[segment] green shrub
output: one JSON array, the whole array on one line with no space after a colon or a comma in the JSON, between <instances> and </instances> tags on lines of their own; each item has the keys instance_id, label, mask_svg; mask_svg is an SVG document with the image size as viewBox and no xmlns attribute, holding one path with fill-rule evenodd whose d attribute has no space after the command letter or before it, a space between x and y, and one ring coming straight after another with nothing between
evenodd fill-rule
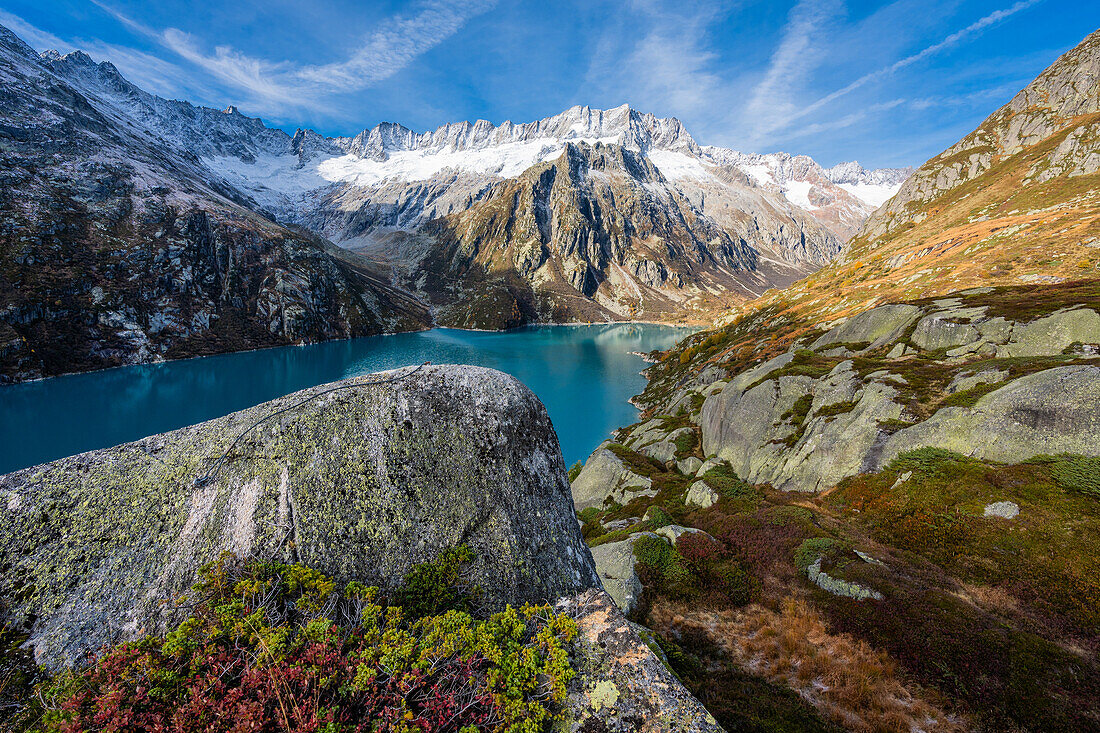
<instances>
[{"instance_id":1,"label":"green shrub","mask_svg":"<svg viewBox=\"0 0 1100 733\"><path fill-rule=\"evenodd\" d=\"M819 559L839 551L844 547L843 543L835 539L826 537L815 537L803 540L794 553L794 562L800 572L804 572Z\"/></svg>"},{"instance_id":2,"label":"green shrub","mask_svg":"<svg viewBox=\"0 0 1100 733\"><path fill-rule=\"evenodd\" d=\"M404 587L395 594L395 601L413 616L436 615L450 610L470 612L480 593L480 589L467 583L464 571L473 558L472 552L466 545L443 551L435 562L415 564L407 575Z\"/></svg>"},{"instance_id":3,"label":"green shrub","mask_svg":"<svg viewBox=\"0 0 1100 733\"><path fill-rule=\"evenodd\" d=\"M811 393L806 393L798 398L789 410L782 414L782 419L791 419L794 424L801 425L811 408L813 403L814 397Z\"/></svg>"},{"instance_id":4,"label":"green shrub","mask_svg":"<svg viewBox=\"0 0 1100 733\"><path fill-rule=\"evenodd\" d=\"M721 495L728 499L740 499L755 500L760 498L761 494L754 486L741 479L732 468L725 465L721 465L708 470L702 478Z\"/></svg>"},{"instance_id":5,"label":"green shrub","mask_svg":"<svg viewBox=\"0 0 1100 733\"><path fill-rule=\"evenodd\" d=\"M677 558L674 549L670 544L661 537L653 536L644 536L637 539L633 545L633 550L636 561L640 564L655 571L658 575L663 577Z\"/></svg>"},{"instance_id":6,"label":"green shrub","mask_svg":"<svg viewBox=\"0 0 1100 733\"><path fill-rule=\"evenodd\" d=\"M850 413L858 403L854 401L845 401L826 406L820 409L815 415L815 417L833 417L842 414Z\"/></svg>"},{"instance_id":7,"label":"green shrub","mask_svg":"<svg viewBox=\"0 0 1100 733\"><path fill-rule=\"evenodd\" d=\"M483 620L457 609L419 617L400 606L385 604L377 589L351 582L341 593L326 576L304 566L225 559L204 569L192 616L163 639L151 638L114 647L87 669L62 676L40 690L49 707L36 729L46 731L104 730L125 733L166 729L182 733L219 733L244 730L359 731L410 733L432 730L539 733L561 717L557 710L572 676L567 645L578 633L574 621L545 607L508 608ZM399 595L421 609L452 605L463 589L448 591L445 603L418 595L439 591L438 582L462 577L455 569L472 558L465 547L444 554L434 571L418 565Z\"/></svg>"},{"instance_id":8,"label":"green shrub","mask_svg":"<svg viewBox=\"0 0 1100 733\"><path fill-rule=\"evenodd\" d=\"M693 430L689 433L685 433L678 436L675 440L676 449L675 456L679 460L693 455L699 442L699 438L698 433Z\"/></svg>"},{"instance_id":9,"label":"green shrub","mask_svg":"<svg viewBox=\"0 0 1100 733\"><path fill-rule=\"evenodd\" d=\"M674 524L674 520L662 507L654 505L647 509L643 518L653 529L658 529L669 525Z\"/></svg>"},{"instance_id":10,"label":"green shrub","mask_svg":"<svg viewBox=\"0 0 1100 733\"><path fill-rule=\"evenodd\" d=\"M801 506L781 505L773 508L765 514L766 521L777 526L807 526L812 525L814 514L810 509Z\"/></svg>"},{"instance_id":11,"label":"green shrub","mask_svg":"<svg viewBox=\"0 0 1100 733\"><path fill-rule=\"evenodd\" d=\"M888 469L900 473L908 471L926 475L935 475L952 464L974 460L960 454L948 450L932 447L925 447L902 453L889 464Z\"/></svg>"},{"instance_id":12,"label":"green shrub","mask_svg":"<svg viewBox=\"0 0 1100 733\"><path fill-rule=\"evenodd\" d=\"M1083 494L1100 500L1100 457L1096 457L1076 455L1060 455L1055 458L1051 465L1051 474L1055 481L1062 489Z\"/></svg>"},{"instance_id":13,"label":"green shrub","mask_svg":"<svg viewBox=\"0 0 1100 733\"><path fill-rule=\"evenodd\" d=\"M570 483L576 480L580 473L583 468L583 461L577 461L568 469L567 476Z\"/></svg>"}]
</instances>

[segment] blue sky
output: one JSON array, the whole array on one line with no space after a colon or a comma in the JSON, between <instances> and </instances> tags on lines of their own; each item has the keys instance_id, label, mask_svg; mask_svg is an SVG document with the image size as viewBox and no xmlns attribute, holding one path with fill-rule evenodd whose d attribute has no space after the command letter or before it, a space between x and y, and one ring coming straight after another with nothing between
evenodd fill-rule
<instances>
[{"instance_id":1,"label":"blue sky","mask_svg":"<svg viewBox=\"0 0 1100 733\"><path fill-rule=\"evenodd\" d=\"M599 0L415 0L411 2L356 2L352 0L159 0L0 0L0 20L37 49L86 50L97 60L112 60L130 80L157 94L222 108L230 104L290 131L302 125L327 134L350 134L388 119L421 130L464 119L528 121L555 114L577 103L606 108L628 103L641 110L680 118L698 141L747 151L807 153L826 166L855 158L868 167L919 164L963 136L1062 53L1100 25L1100 6L1091 0L900 0L890 3L835 0L708 2L693 0L610 2Z\"/></svg>"}]
</instances>

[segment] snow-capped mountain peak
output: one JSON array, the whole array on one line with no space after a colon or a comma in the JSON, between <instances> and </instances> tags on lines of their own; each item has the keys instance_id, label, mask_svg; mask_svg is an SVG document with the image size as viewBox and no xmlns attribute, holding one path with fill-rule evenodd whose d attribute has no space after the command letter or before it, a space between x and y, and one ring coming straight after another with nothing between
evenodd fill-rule
<instances>
[{"instance_id":1,"label":"snow-capped mountain peak","mask_svg":"<svg viewBox=\"0 0 1100 733\"><path fill-rule=\"evenodd\" d=\"M578 105L550 117L522 124L506 121L496 126L488 120L452 122L422 133L395 122L383 122L349 137L328 138L310 130L298 130L292 136L230 106L223 111L156 97L128 82L110 62L97 63L80 50L64 55L48 50L40 58L60 75L116 108L118 113L145 126L152 133L198 156L212 169L282 219L299 222L321 192L349 187L362 191L392 190L385 200L397 202L412 194L395 191L436 190L433 196L408 205L396 222L403 226L416 226L434 216L455 212L480 197L492 182L514 178L530 167L559 157L568 143L620 146L642 155L659 170L668 184L686 190L708 189L708 195L748 185L781 196L784 206L793 206L824 224L843 240L853 234L865 217L897 190L909 169L866 170L855 161L824 169L808 156L783 153L751 154L713 146L699 146L679 119L641 112L626 104L607 110Z\"/></svg>"}]
</instances>

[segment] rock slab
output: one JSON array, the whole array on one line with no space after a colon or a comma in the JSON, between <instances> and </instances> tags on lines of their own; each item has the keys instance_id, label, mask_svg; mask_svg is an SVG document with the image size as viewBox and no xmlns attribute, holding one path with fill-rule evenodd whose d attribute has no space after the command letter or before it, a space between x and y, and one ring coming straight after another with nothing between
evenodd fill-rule
<instances>
[{"instance_id":1,"label":"rock slab","mask_svg":"<svg viewBox=\"0 0 1100 733\"><path fill-rule=\"evenodd\" d=\"M364 383L407 374L409 370L372 375L307 390L228 416L112 448L86 453L0 476L0 613L3 621L25 630L39 662L53 668L80 662L104 644L164 630L186 615L171 602L193 586L199 567L225 553L303 563L343 581L355 579L385 587L395 587L414 563L430 561L443 549L465 543L476 552L472 581L482 586L487 606L554 600L600 584L592 559L578 528L558 440L542 403L516 379L497 371L474 367L430 366L394 382L372 386ZM219 472L206 484L195 482L251 423L272 414L232 448Z\"/></svg>"}]
</instances>

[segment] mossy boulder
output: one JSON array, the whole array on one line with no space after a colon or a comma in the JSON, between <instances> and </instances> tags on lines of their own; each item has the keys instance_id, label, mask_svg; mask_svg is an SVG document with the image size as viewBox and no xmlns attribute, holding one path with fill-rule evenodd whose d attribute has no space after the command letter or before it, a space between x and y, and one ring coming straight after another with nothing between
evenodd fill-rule
<instances>
[{"instance_id":1,"label":"mossy boulder","mask_svg":"<svg viewBox=\"0 0 1100 733\"><path fill-rule=\"evenodd\" d=\"M942 448L976 458L1009 463L1019 463L1037 455L1066 453L1086 455L1100 455L1100 366L1076 365L1043 370L1011 381L977 400L973 407L949 407L941 410L927 420L893 434L869 460L872 470L880 470L900 454L922 447Z\"/></svg>"},{"instance_id":2,"label":"mossy boulder","mask_svg":"<svg viewBox=\"0 0 1100 733\"><path fill-rule=\"evenodd\" d=\"M812 348L817 350L833 344L844 343L867 343L871 348L890 343L899 338L922 313L921 307L905 304L891 304L877 307L854 316L842 324L831 329L813 343Z\"/></svg>"},{"instance_id":3,"label":"mossy boulder","mask_svg":"<svg viewBox=\"0 0 1100 733\"><path fill-rule=\"evenodd\" d=\"M576 620L579 633L574 643L577 675L567 688L567 699L563 719L555 723L552 730L557 733L722 733L722 728L711 714L690 693L654 650L661 651L646 629L631 625L607 593L593 589L557 603L556 610L568 614Z\"/></svg>"},{"instance_id":4,"label":"mossy boulder","mask_svg":"<svg viewBox=\"0 0 1100 733\"><path fill-rule=\"evenodd\" d=\"M998 356L1017 357L1052 355L1060 354L1075 344L1100 344L1100 314L1090 308L1076 308L1061 311L1015 327L1012 342L999 349Z\"/></svg>"},{"instance_id":5,"label":"mossy boulder","mask_svg":"<svg viewBox=\"0 0 1100 733\"><path fill-rule=\"evenodd\" d=\"M573 481L571 486L572 496L577 512L590 507L602 508L608 500L626 505L633 498L654 496L657 492L652 486L652 480L631 471L616 454L603 445L589 456L580 472Z\"/></svg>"},{"instance_id":6,"label":"mossy boulder","mask_svg":"<svg viewBox=\"0 0 1100 733\"><path fill-rule=\"evenodd\" d=\"M3 621L25 631L40 663L53 667L77 663L106 643L163 631L182 617L174 601L192 587L200 567L224 553L304 563L340 581L357 579L386 588L396 587L414 564L434 559L442 549L466 544L475 552L469 581L480 586L486 606L550 601L600 584L577 524L559 444L543 405L522 383L500 372L474 367L430 366L399 381L369 387L368 382L399 375L396 371L336 383L350 388L326 394L331 385L314 388L211 421L116 447L74 456L0 477L0 607ZM249 425L273 415L243 436L209 482L198 482Z\"/></svg>"}]
</instances>

